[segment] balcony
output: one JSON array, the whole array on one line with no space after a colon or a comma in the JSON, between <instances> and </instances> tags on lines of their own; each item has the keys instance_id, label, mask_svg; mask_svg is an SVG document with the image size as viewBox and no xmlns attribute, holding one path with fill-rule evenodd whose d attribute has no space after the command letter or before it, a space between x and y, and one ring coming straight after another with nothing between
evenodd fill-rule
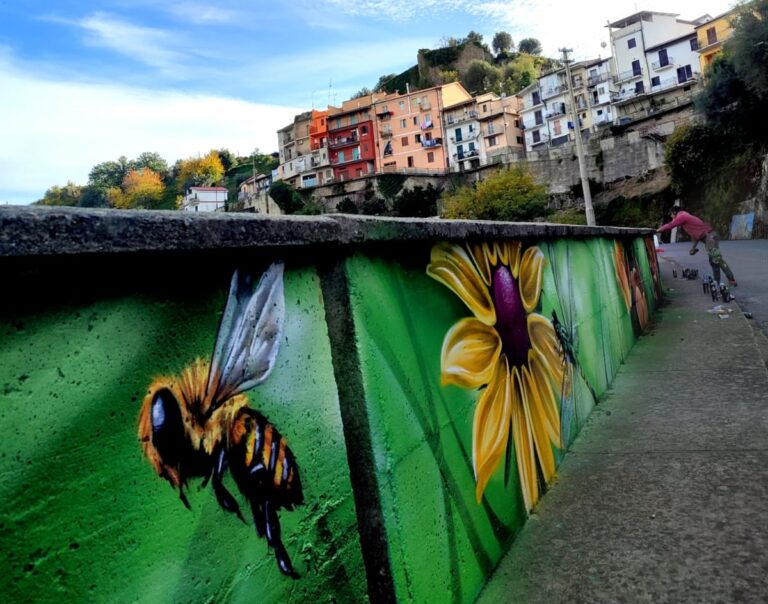
<instances>
[{"instance_id":1,"label":"balcony","mask_svg":"<svg viewBox=\"0 0 768 604\"><path fill-rule=\"evenodd\" d=\"M646 94L646 90L633 90L628 90L620 92L611 92L611 102L619 104L624 103L643 96Z\"/></svg>"},{"instance_id":2,"label":"balcony","mask_svg":"<svg viewBox=\"0 0 768 604\"><path fill-rule=\"evenodd\" d=\"M562 108L558 108L558 109L553 110L545 114L546 119L552 119L561 116L566 115L566 111Z\"/></svg>"},{"instance_id":3,"label":"balcony","mask_svg":"<svg viewBox=\"0 0 768 604\"><path fill-rule=\"evenodd\" d=\"M337 137L328 140L328 145L330 149L334 149L357 144L359 142L359 138L356 134L351 136L343 137Z\"/></svg>"},{"instance_id":4,"label":"balcony","mask_svg":"<svg viewBox=\"0 0 768 604\"><path fill-rule=\"evenodd\" d=\"M637 70L630 70L622 72L617 75L614 80L617 84L618 83L629 81L637 78L642 77L643 70L641 68Z\"/></svg>"},{"instance_id":5,"label":"balcony","mask_svg":"<svg viewBox=\"0 0 768 604\"><path fill-rule=\"evenodd\" d=\"M542 98L545 99L551 98L559 95L567 91L567 85L560 85L548 89L542 92Z\"/></svg>"},{"instance_id":6,"label":"balcony","mask_svg":"<svg viewBox=\"0 0 768 604\"><path fill-rule=\"evenodd\" d=\"M359 155L355 156L353 155L352 157L341 159L337 157L335 161L329 161L330 165L337 166L349 164L362 161L371 161L361 157Z\"/></svg>"},{"instance_id":7,"label":"balcony","mask_svg":"<svg viewBox=\"0 0 768 604\"><path fill-rule=\"evenodd\" d=\"M656 93L671 88L693 84L697 79L694 74L694 77L685 80L681 82L678 77L674 76L660 80L658 84L651 86L650 93Z\"/></svg>"},{"instance_id":8,"label":"balcony","mask_svg":"<svg viewBox=\"0 0 768 604\"><path fill-rule=\"evenodd\" d=\"M431 109L431 104L428 102L423 102L419 104L419 106L421 111L427 111Z\"/></svg>"},{"instance_id":9,"label":"balcony","mask_svg":"<svg viewBox=\"0 0 768 604\"><path fill-rule=\"evenodd\" d=\"M476 149L465 152L460 153L456 153L453 157L460 161L478 156L478 152Z\"/></svg>"},{"instance_id":10,"label":"balcony","mask_svg":"<svg viewBox=\"0 0 768 604\"><path fill-rule=\"evenodd\" d=\"M384 131L380 131L379 133L382 138L390 138L393 136L393 132L390 130L382 130Z\"/></svg>"},{"instance_id":11,"label":"balcony","mask_svg":"<svg viewBox=\"0 0 768 604\"><path fill-rule=\"evenodd\" d=\"M478 113L473 110L472 111L468 111L463 114L456 115L450 114L446 117L446 125L455 125L460 124L464 122L478 119Z\"/></svg>"},{"instance_id":12,"label":"balcony","mask_svg":"<svg viewBox=\"0 0 768 604\"><path fill-rule=\"evenodd\" d=\"M652 62L652 68L657 71L666 69L671 68L675 66L674 60L672 57L668 57L666 61L658 61Z\"/></svg>"},{"instance_id":13,"label":"balcony","mask_svg":"<svg viewBox=\"0 0 768 604\"><path fill-rule=\"evenodd\" d=\"M393 114L388 108L384 107L376 110L376 114L379 119L384 120L388 120Z\"/></svg>"},{"instance_id":14,"label":"balcony","mask_svg":"<svg viewBox=\"0 0 768 604\"><path fill-rule=\"evenodd\" d=\"M533 140L530 142L530 146L533 147L548 143L549 141L549 136L547 135L541 135L538 141Z\"/></svg>"},{"instance_id":15,"label":"balcony","mask_svg":"<svg viewBox=\"0 0 768 604\"><path fill-rule=\"evenodd\" d=\"M606 82L609 78L609 73L600 73L594 76L589 76L588 81L588 87L593 87L600 83Z\"/></svg>"},{"instance_id":16,"label":"balcony","mask_svg":"<svg viewBox=\"0 0 768 604\"><path fill-rule=\"evenodd\" d=\"M601 127L606 126L612 124L613 120L609 117L600 116L594 121L594 125L598 127Z\"/></svg>"},{"instance_id":17,"label":"balcony","mask_svg":"<svg viewBox=\"0 0 768 604\"><path fill-rule=\"evenodd\" d=\"M580 76L572 76L572 86L573 90L576 90L581 88L584 86L584 82L582 77Z\"/></svg>"},{"instance_id":18,"label":"balcony","mask_svg":"<svg viewBox=\"0 0 768 604\"><path fill-rule=\"evenodd\" d=\"M443 145L442 144L442 138L434 138L436 139L426 140L422 140L422 144L421 142L423 148L432 148Z\"/></svg>"},{"instance_id":19,"label":"balcony","mask_svg":"<svg viewBox=\"0 0 768 604\"><path fill-rule=\"evenodd\" d=\"M474 132L470 132L459 137L450 137L451 142L455 144L474 140L478 138L480 132L476 131Z\"/></svg>"}]
</instances>

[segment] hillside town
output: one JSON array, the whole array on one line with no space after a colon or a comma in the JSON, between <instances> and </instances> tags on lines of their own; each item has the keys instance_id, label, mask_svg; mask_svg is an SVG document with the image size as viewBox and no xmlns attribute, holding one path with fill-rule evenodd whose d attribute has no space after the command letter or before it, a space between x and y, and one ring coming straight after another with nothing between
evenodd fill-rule
<instances>
[{"instance_id":1,"label":"hillside town","mask_svg":"<svg viewBox=\"0 0 768 604\"><path fill-rule=\"evenodd\" d=\"M240 185L238 200L244 210L267 212L269 183L282 180L298 190L356 181L372 175L391 174L433 176L472 171L491 165L515 163L547 150L574 142L576 121L583 140L598 138L612 127L637 125L665 114L681 113L683 121L689 119L693 98L701 83L702 75L731 33L730 13L685 20L673 13L642 11L609 23L610 56L575 62L544 74L515 95L480 94L473 96L458 81L420 90L405 90L394 93L376 92L344 101L341 105L305 111L277 131L279 166L269 175L254 175ZM198 207L194 204L185 202L185 210ZM280 212L273 203L272 212Z\"/></svg>"}]
</instances>

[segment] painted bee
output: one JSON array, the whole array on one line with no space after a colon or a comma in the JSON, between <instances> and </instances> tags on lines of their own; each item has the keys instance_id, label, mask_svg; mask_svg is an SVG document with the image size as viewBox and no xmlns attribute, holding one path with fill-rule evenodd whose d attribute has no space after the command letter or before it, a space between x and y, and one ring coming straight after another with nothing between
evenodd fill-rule
<instances>
[{"instance_id":1,"label":"painted bee","mask_svg":"<svg viewBox=\"0 0 768 604\"><path fill-rule=\"evenodd\" d=\"M248 406L248 400L242 393L264 382L272 371L282 337L284 316L283 263L274 263L264 273L255 288L251 275L235 271L224 312L221 319L210 364L198 358L177 376L155 378L150 385L140 412L138 432L144 453L159 475L177 489L184 506L190 507L184 489L191 477L202 477L204 487L210 479L220 507L244 520L236 500L222 483L228 469L240 491L250 505L257 535L266 537L268 544L274 551L280 571L288 576L297 577L282 541L278 511L281 507L290 510L304 501L298 466L284 438L264 416Z\"/></svg>"}]
</instances>

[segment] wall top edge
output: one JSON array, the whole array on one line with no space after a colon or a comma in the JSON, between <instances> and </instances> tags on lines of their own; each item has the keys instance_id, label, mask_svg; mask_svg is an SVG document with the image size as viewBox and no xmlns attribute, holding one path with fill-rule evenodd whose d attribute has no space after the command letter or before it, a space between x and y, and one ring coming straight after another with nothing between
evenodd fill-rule
<instances>
[{"instance_id":1,"label":"wall top edge","mask_svg":"<svg viewBox=\"0 0 768 604\"><path fill-rule=\"evenodd\" d=\"M546 223L524 223L371 217L338 214L318 216L295 216L273 217L235 213L190 214L176 211L129 211L56 207L9 206L0 208L0 257L41 256L94 253L152 252L322 245L351 245L370 242L510 238L623 237L650 235L654 230L602 226L592 227Z\"/></svg>"}]
</instances>

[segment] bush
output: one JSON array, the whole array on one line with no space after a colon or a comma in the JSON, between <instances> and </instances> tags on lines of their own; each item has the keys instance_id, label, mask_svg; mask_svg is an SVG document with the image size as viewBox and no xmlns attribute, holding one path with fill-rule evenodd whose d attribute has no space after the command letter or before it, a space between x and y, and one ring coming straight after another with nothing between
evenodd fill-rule
<instances>
[{"instance_id":1,"label":"bush","mask_svg":"<svg viewBox=\"0 0 768 604\"><path fill-rule=\"evenodd\" d=\"M545 186L536 184L529 170L516 166L511 168L499 170L473 187L462 186L452 194L444 195L445 217L480 220L524 221L548 216L550 212L547 208L548 195Z\"/></svg>"},{"instance_id":2,"label":"bush","mask_svg":"<svg viewBox=\"0 0 768 604\"><path fill-rule=\"evenodd\" d=\"M413 189L403 191L394 201L393 206L393 213L395 216L408 217L432 217L437 215L437 201L440 196L441 190L436 188L430 183L425 188L418 186L414 186Z\"/></svg>"},{"instance_id":3,"label":"bush","mask_svg":"<svg viewBox=\"0 0 768 604\"><path fill-rule=\"evenodd\" d=\"M341 202L338 203L336 208L337 212L341 213L352 214L357 214L359 211L357 205L348 197L344 197Z\"/></svg>"}]
</instances>

